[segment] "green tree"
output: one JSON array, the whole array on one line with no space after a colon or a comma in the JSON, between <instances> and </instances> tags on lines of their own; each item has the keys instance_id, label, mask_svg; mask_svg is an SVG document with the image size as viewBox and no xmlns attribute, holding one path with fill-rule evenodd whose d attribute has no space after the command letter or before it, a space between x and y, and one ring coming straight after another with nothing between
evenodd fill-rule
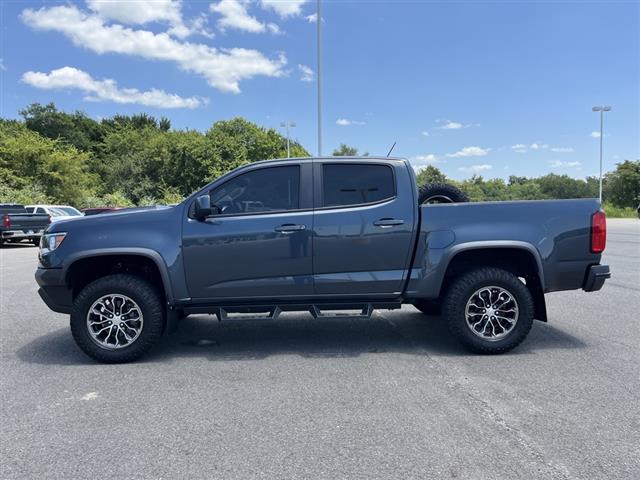
<instances>
[{"instance_id":1,"label":"green tree","mask_svg":"<svg viewBox=\"0 0 640 480\"><path fill-rule=\"evenodd\" d=\"M101 142L104 135L104 129L100 124L79 110L72 114L59 111L53 103L45 105L34 103L19 112L24 119L27 128L47 138L56 139L83 151L92 151Z\"/></svg>"},{"instance_id":2,"label":"green tree","mask_svg":"<svg viewBox=\"0 0 640 480\"><path fill-rule=\"evenodd\" d=\"M616 164L616 170L605 175L606 182L604 196L607 201L618 207L629 207L636 208L640 200L640 160L626 160L621 163Z\"/></svg>"},{"instance_id":3,"label":"green tree","mask_svg":"<svg viewBox=\"0 0 640 480\"><path fill-rule=\"evenodd\" d=\"M75 205L81 205L84 198L92 192L95 178L88 170L89 153L81 151L58 140L52 140L27 129L24 124L18 124L7 122L0 122L0 179L7 188L20 190L24 189L40 193L53 201Z\"/></svg>"},{"instance_id":4,"label":"green tree","mask_svg":"<svg viewBox=\"0 0 640 480\"><path fill-rule=\"evenodd\" d=\"M348 146L347 144L341 143L339 148L333 150L332 155L333 156L342 156L353 157L358 156L358 149L354 147Z\"/></svg>"},{"instance_id":5,"label":"green tree","mask_svg":"<svg viewBox=\"0 0 640 480\"><path fill-rule=\"evenodd\" d=\"M423 185L429 183L444 183L449 182L445 174L441 172L438 168L432 165L428 165L419 172L416 179L418 186Z\"/></svg>"}]
</instances>

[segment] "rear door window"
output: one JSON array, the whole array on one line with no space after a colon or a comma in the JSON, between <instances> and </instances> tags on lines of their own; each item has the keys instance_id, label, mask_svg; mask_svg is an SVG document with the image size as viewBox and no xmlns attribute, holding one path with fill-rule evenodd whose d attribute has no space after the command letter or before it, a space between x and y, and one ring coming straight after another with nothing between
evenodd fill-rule
<instances>
[{"instance_id":1,"label":"rear door window","mask_svg":"<svg viewBox=\"0 0 640 480\"><path fill-rule=\"evenodd\" d=\"M392 169L388 165L366 164L323 164L323 207L352 206L380 202L395 197L395 182Z\"/></svg>"}]
</instances>

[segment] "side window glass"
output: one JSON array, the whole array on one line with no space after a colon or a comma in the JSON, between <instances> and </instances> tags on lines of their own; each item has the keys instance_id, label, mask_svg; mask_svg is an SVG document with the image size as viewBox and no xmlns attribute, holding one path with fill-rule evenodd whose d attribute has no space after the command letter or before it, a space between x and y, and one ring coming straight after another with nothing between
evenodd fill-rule
<instances>
[{"instance_id":1,"label":"side window glass","mask_svg":"<svg viewBox=\"0 0 640 480\"><path fill-rule=\"evenodd\" d=\"M248 172L232 179L210 192L211 204L220 208L225 215L294 210L299 208L300 165L273 167L263 168Z\"/></svg>"},{"instance_id":2,"label":"side window glass","mask_svg":"<svg viewBox=\"0 0 640 480\"><path fill-rule=\"evenodd\" d=\"M363 164L323 164L323 207L345 206L372 203L392 198L395 194L394 176L391 168L385 165Z\"/></svg>"},{"instance_id":3,"label":"side window glass","mask_svg":"<svg viewBox=\"0 0 640 480\"><path fill-rule=\"evenodd\" d=\"M38 207L35 212L36 213L41 214L45 213L44 209L42 207Z\"/></svg>"}]
</instances>

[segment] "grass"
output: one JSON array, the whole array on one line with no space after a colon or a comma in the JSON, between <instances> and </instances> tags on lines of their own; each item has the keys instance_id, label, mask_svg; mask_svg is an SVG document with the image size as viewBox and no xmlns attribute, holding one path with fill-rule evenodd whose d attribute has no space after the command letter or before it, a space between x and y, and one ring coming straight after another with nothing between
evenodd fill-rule
<instances>
[{"instance_id":1,"label":"grass","mask_svg":"<svg viewBox=\"0 0 640 480\"><path fill-rule=\"evenodd\" d=\"M618 207L608 203L604 201L603 208L608 218L637 218L638 216L635 208L627 207Z\"/></svg>"}]
</instances>

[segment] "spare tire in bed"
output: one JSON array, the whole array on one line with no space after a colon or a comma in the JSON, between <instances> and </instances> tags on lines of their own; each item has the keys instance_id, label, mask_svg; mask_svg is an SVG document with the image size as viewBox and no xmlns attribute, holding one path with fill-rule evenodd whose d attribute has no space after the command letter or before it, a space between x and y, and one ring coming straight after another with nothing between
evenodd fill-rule
<instances>
[{"instance_id":1,"label":"spare tire in bed","mask_svg":"<svg viewBox=\"0 0 640 480\"><path fill-rule=\"evenodd\" d=\"M426 204L455 203L468 202L469 200L465 193L454 185L442 183L429 183L420 187L418 192L419 196L418 201L419 205Z\"/></svg>"}]
</instances>

